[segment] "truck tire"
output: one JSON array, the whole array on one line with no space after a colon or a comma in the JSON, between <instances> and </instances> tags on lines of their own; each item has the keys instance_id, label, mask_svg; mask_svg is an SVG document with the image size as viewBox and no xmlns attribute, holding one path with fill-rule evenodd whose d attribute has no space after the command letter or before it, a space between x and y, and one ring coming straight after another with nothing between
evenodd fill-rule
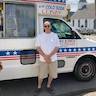
<instances>
[{"instance_id":1,"label":"truck tire","mask_svg":"<svg viewBox=\"0 0 96 96\"><path fill-rule=\"evenodd\" d=\"M95 61L89 58L84 58L80 60L79 60L76 65L74 70L74 74L77 79L80 80L84 81L88 81L92 79L93 79L94 75L95 77L96 72L96 68Z\"/></svg>"}]
</instances>

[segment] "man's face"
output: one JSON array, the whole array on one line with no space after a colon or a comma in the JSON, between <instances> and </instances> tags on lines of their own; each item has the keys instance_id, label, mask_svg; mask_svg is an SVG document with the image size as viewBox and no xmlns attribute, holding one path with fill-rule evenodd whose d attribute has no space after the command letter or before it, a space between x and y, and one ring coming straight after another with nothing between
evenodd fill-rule
<instances>
[{"instance_id":1,"label":"man's face","mask_svg":"<svg viewBox=\"0 0 96 96\"><path fill-rule=\"evenodd\" d=\"M51 27L50 23L46 23L45 21L44 25L44 29L46 33L52 32L51 31Z\"/></svg>"}]
</instances>

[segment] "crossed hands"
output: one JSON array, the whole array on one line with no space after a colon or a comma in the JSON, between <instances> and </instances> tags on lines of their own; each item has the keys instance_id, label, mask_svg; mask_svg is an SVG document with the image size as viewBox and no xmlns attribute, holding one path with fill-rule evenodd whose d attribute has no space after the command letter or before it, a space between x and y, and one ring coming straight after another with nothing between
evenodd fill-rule
<instances>
[{"instance_id":1,"label":"crossed hands","mask_svg":"<svg viewBox=\"0 0 96 96\"><path fill-rule=\"evenodd\" d=\"M48 64L49 64L53 61L51 61L51 57L49 55L45 55L44 58L45 62Z\"/></svg>"}]
</instances>

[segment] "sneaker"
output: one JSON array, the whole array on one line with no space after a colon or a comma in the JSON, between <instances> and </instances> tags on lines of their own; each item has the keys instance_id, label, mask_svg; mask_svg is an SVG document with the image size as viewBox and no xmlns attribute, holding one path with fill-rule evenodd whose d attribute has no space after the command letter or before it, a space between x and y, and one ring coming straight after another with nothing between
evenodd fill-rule
<instances>
[{"instance_id":1,"label":"sneaker","mask_svg":"<svg viewBox=\"0 0 96 96\"><path fill-rule=\"evenodd\" d=\"M54 94L54 89L50 87L51 88L47 88L47 92L53 96L55 93Z\"/></svg>"},{"instance_id":2,"label":"sneaker","mask_svg":"<svg viewBox=\"0 0 96 96\"><path fill-rule=\"evenodd\" d=\"M37 88L35 91L34 95L32 96L38 96L41 92L41 88Z\"/></svg>"}]
</instances>

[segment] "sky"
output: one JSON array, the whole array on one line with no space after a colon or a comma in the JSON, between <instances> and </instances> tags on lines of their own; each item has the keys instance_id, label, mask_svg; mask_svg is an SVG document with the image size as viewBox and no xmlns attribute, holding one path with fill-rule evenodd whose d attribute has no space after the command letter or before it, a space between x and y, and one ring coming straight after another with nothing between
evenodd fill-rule
<instances>
[{"instance_id":1,"label":"sky","mask_svg":"<svg viewBox=\"0 0 96 96\"><path fill-rule=\"evenodd\" d=\"M71 11L76 11L78 7L78 1L80 0L66 0L69 5L70 3L71 7ZM96 1L94 0L87 0L88 3L94 3Z\"/></svg>"}]
</instances>

